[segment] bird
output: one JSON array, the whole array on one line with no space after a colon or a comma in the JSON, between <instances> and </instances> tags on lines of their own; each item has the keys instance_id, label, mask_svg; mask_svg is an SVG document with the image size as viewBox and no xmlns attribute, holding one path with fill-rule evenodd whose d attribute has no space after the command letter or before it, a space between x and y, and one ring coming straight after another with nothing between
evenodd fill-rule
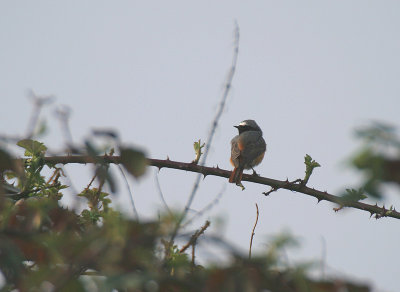
<instances>
[{"instance_id":1,"label":"bird","mask_svg":"<svg viewBox=\"0 0 400 292\"><path fill-rule=\"evenodd\" d=\"M244 168L245 169L252 169L255 175L254 167L260 164L264 157L267 147L266 143L262 136L263 134L262 130L254 120L249 119L241 122L237 126L233 126L238 129L239 134L231 140L231 156L230 161L234 168L230 177L229 182L243 187L241 183Z\"/></svg>"}]
</instances>

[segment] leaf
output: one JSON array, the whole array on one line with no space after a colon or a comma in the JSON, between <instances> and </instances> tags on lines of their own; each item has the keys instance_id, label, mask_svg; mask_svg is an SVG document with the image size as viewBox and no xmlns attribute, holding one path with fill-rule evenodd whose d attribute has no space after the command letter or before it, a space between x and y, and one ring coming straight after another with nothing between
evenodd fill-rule
<instances>
[{"instance_id":1,"label":"leaf","mask_svg":"<svg viewBox=\"0 0 400 292\"><path fill-rule=\"evenodd\" d=\"M311 167L309 168L314 168L322 166L319 163L312 159L312 157L310 155L306 154L305 158L305 162L306 166Z\"/></svg>"},{"instance_id":2,"label":"leaf","mask_svg":"<svg viewBox=\"0 0 400 292\"><path fill-rule=\"evenodd\" d=\"M125 169L136 178L144 174L147 164L147 160L144 153L141 151L131 148L122 148L120 149L121 155L121 162Z\"/></svg>"},{"instance_id":3,"label":"leaf","mask_svg":"<svg viewBox=\"0 0 400 292\"><path fill-rule=\"evenodd\" d=\"M43 154L46 152L47 148L43 143L30 139L24 139L17 142L17 145L25 149L25 156L38 156Z\"/></svg>"},{"instance_id":4,"label":"leaf","mask_svg":"<svg viewBox=\"0 0 400 292\"><path fill-rule=\"evenodd\" d=\"M198 164L199 161L201 156L203 153L202 154L202 149L205 145L205 143L201 144L201 140L199 139L197 143L197 141L193 142L195 143L193 144L196 156L194 160L193 159L192 163L197 164Z\"/></svg>"},{"instance_id":5,"label":"leaf","mask_svg":"<svg viewBox=\"0 0 400 292\"><path fill-rule=\"evenodd\" d=\"M305 176L303 180L303 183L304 185L307 184L308 181L314 169L314 168L322 166L319 163L312 159L312 158L310 155L306 154L307 155L303 158L305 159L304 162L306 166Z\"/></svg>"},{"instance_id":6,"label":"leaf","mask_svg":"<svg viewBox=\"0 0 400 292\"><path fill-rule=\"evenodd\" d=\"M342 198L345 200L354 201L358 201L363 200L368 197L365 195L364 194L364 190L361 188L357 190L355 189L346 189L346 193L342 195Z\"/></svg>"}]
</instances>

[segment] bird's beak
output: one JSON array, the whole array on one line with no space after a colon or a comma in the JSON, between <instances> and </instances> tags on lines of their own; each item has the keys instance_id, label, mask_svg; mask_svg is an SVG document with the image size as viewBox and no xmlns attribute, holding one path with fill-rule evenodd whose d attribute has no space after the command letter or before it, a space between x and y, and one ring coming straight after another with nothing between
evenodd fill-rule
<instances>
[{"instance_id":1,"label":"bird's beak","mask_svg":"<svg viewBox=\"0 0 400 292\"><path fill-rule=\"evenodd\" d=\"M240 127L238 126L233 126L238 129Z\"/></svg>"}]
</instances>

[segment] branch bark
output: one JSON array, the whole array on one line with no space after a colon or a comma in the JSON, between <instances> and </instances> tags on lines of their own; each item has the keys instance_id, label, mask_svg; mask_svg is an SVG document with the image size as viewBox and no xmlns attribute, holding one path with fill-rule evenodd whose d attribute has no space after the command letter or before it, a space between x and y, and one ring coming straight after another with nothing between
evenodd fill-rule
<instances>
[{"instance_id":1,"label":"branch bark","mask_svg":"<svg viewBox=\"0 0 400 292\"><path fill-rule=\"evenodd\" d=\"M342 197L333 195L327 192L308 187L297 180L293 182L277 180L265 177L243 174L242 181L246 181L269 186L276 190L280 189L284 189L300 193L314 197L319 201L323 201L323 200L335 203L342 207L350 207L371 213L371 216L375 215L375 218L388 217L400 219L400 213L393 209L393 210L386 209L385 206L372 205L356 201L345 200ZM203 174L205 176L210 175L229 178L231 171L222 169L218 167L210 167L202 166L191 163L180 162L167 159L166 160L154 159L148 159L149 165L157 167L160 169L164 167L169 168L199 173ZM93 163L97 163L101 162L108 163L120 164L122 159L118 156L98 156L94 157L90 156L53 156L51 157L44 157L45 163L56 164L65 164L76 163L80 164Z\"/></svg>"}]
</instances>

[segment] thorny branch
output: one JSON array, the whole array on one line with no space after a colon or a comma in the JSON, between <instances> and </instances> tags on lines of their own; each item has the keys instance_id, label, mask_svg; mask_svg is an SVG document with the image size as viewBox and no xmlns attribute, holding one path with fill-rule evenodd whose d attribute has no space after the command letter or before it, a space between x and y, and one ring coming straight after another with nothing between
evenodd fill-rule
<instances>
[{"instance_id":1,"label":"thorny branch","mask_svg":"<svg viewBox=\"0 0 400 292\"><path fill-rule=\"evenodd\" d=\"M297 180L293 182L277 180L265 177L244 174L242 180L259 184L267 185L275 189L284 189L308 195L316 198L319 202L324 200L332 202L344 207L350 207L364 211L366 211L376 218L388 217L400 219L400 213L394 209L386 209L385 206L381 207L377 205L372 205L360 202L343 199L342 197L333 195L327 192L308 187ZM194 172L200 173L205 177L208 175L218 176L222 177L229 178L231 171L225 170L218 167L209 167L182 162L168 160L148 159L149 165L157 167L160 169L164 167L169 168ZM107 163L113 163L120 164L121 160L120 156L99 156L95 157L91 156L55 156L51 157L44 157L45 163L58 164L78 163L82 164L91 163L98 163L99 161L103 161Z\"/></svg>"}]
</instances>

